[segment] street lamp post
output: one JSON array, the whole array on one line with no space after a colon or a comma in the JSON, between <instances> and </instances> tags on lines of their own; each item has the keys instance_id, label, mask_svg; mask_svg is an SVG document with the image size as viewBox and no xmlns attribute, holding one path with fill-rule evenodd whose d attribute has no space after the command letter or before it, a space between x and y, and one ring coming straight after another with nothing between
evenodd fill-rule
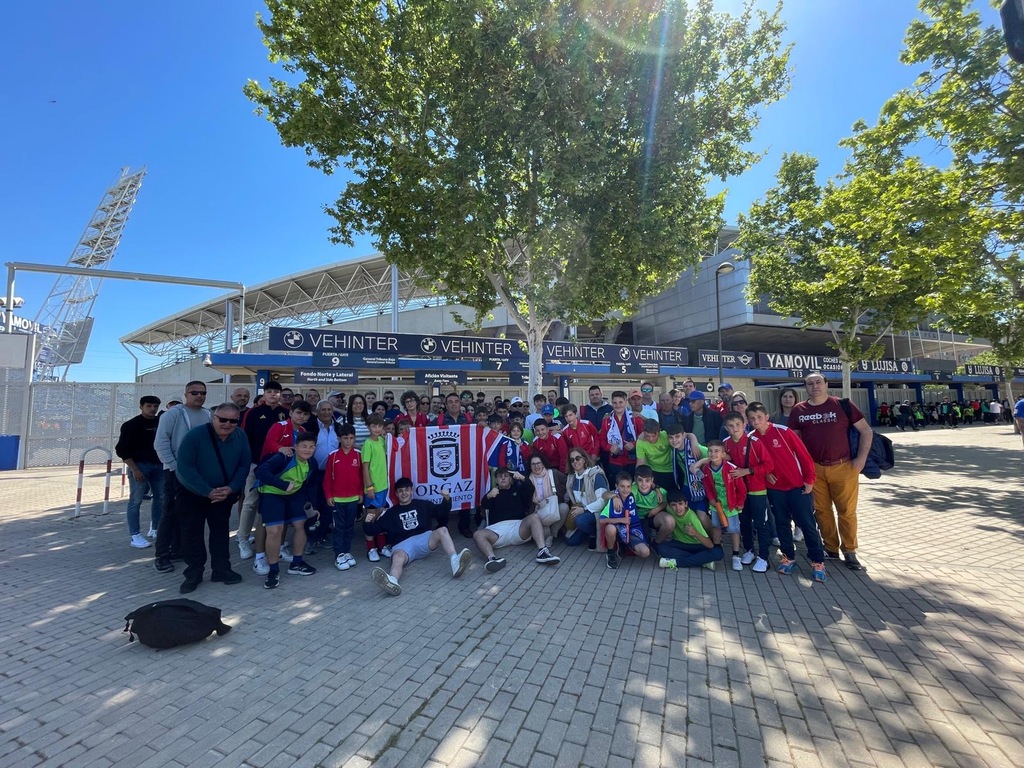
<instances>
[{"instance_id":1,"label":"street lamp post","mask_svg":"<svg viewBox=\"0 0 1024 768\"><path fill-rule=\"evenodd\" d=\"M715 271L715 286L716 320L718 343L718 386L721 387L724 378L723 373L723 354L722 327L720 309L720 276L734 272L735 268L734 264L730 261L725 261L718 265Z\"/></svg>"}]
</instances>

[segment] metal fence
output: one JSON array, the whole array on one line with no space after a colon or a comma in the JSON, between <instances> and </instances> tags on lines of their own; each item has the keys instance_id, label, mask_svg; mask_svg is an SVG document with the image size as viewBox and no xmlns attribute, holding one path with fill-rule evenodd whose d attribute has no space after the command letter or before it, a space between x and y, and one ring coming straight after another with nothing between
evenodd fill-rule
<instances>
[{"instance_id":1,"label":"metal fence","mask_svg":"<svg viewBox=\"0 0 1024 768\"><path fill-rule=\"evenodd\" d=\"M3 433L20 433L24 408L29 408L28 433L22 436L26 468L70 465L77 464L83 451L94 446L101 446L112 450L117 441L121 424L139 413L139 398L144 395L156 395L164 404L172 399L183 400L183 388L179 385L153 385L130 383L83 383L35 382L27 393L23 382L2 384L0 403L10 401L13 407L9 415L5 406ZM228 396L236 385L207 384L207 405L212 407L228 400ZM97 451L86 458L91 463L102 463L106 460Z\"/></svg>"}]
</instances>

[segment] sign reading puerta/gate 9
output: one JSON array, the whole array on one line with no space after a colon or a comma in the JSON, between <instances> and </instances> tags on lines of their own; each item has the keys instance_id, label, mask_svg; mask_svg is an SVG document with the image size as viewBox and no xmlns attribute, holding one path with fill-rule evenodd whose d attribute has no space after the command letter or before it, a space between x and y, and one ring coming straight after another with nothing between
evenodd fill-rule
<instances>
[{"instance_id":1,"label":"sign reading puerta/gate 9","mask_svg":"<svg viewBox=\"0 0 1024 768\"><path fill-rule=\"evenodd\" d=\"M413 428L401 436L388 435L386 442L390 493L389 502L397 505L397 497L394 492L395 481L408 476L413 482L414 497L440 504L442 491L447 491L451 497L453 510L470 509L478 506L482 497L490 488L490 468L497 466L504 442L510 439L498 432L476 424L445 427Z\"/></svg>"}]
</instances>

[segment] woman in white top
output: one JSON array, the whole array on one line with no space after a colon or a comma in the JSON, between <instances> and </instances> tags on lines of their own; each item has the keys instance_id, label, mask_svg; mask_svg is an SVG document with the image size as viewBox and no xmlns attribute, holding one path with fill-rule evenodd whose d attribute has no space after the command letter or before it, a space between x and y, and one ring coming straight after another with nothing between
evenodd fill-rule
<instances>
[{"instance_id":1,"label":"woman in white top","mask_svg":"<svg viewBox=\"0 0 1024 768\"><path fill-rule=\"evenodd\" d=\"M580 448L572 448L568 453L568 462L572 472L568 477L565 497L569 508L566 544L576 546L586 542L593 549L597 548L596 517L607 503L603 497L604 492L609 491L609 483L602 467L594 464L590 456Z\"/></svg>"},{"instance_id":2,"label":"woman in white top","mask_svg":"<svg viewBox=\"0 0 1024 768\"><path fill-rule=\"evenodd\" d=\"M555 478L553 469L549 469L543 457L538 454L532 454L528 462L529 474L526 479L534 486L533 500L535 504L535 510L538 514L545 528L546 536L546 546L550 547L554 538L558 533L565 521L568 514L568 505L558 499L558 484Z\"/></svg>"},{"instance_id":3,"label":"woman in white top","mask_svg":"<svg viewBox=\"0 0 1024 768\"><path fill-rule=\"evenodd\" d=\"M354 394L348 399L348 405L347 414L345 418L345 423L354 427L356 435L355 448L360 451L364 442L369 438L370 434L369 428L366 421L368 415L366 401L362 395Z\"/></svg>"}]
</instances>

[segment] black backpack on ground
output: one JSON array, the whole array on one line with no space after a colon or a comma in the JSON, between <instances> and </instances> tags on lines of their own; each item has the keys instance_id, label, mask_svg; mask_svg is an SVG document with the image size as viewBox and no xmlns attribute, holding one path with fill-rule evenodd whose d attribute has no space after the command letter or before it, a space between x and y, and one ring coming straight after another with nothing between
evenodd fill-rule
<instances>
[{"instance_id":1,"label":"black backpack on ground","mask_svg":"<svg viewBox=\"0 0 1024 768\"><path fill-rule=\"evenodd\" d=\"M154 648L168 648L201 641L216 631L219 637L230 631L231 627L221 622L221 610L189 599L175 599L146 604L136 609L125 617L126 623L124 631L129 633L129 641L133 642L136 634L141 643Z\"/></svg>"}]
</instances>

